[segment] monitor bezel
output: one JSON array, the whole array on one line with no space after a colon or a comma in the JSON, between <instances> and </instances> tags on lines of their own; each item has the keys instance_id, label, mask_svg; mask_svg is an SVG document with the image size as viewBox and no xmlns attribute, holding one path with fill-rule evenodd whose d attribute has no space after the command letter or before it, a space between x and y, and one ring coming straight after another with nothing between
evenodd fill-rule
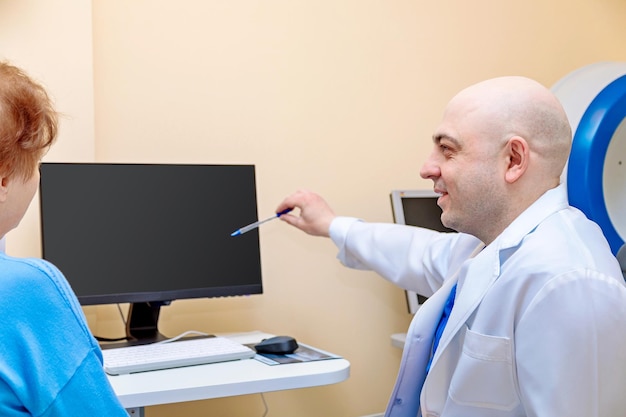
<instances>
[{"instance_id":1,"label":"monitor bezel","mask_svg":"<svg viewBox=\"0 0 626 417\"><path fill-rule=\"evenodd\" d=\"M158 332L158 320L161 307L169 305L172 301L188 299L233 297L263 294L262 265L259 230L251 230L246 235L245 239L256 239L256 245L258 249L258 279L233 285L224 284L204 287L200 286L173 289L124 292L120 291L92 294L75 294L80 304L84 306L118 304L129 304L129 312L126 325L127 329L127 344L140 344L153 342L166 338ZM240 167L251 170L251 185L254 195L249 195L249 199L254 200L254 218L244 220L257 221L258 215L257 180L256 167L252 164L196 164L174 163L119 163L97 162L46 162L41 164L43 173L46 166L52 165L75 166L134 166L219 167ZM46 254L44 218L44 195L41 191L42 184L40 181L39 196L42 258L46 259Z\"/></svg>"},{"instance_id":2,"label":"monitor bezel","mask_svg":"<svg viewBox=\"0 0 626 417\"><path fill-rule=\"evenodd\" d=\"M76 294L81 305L96 305L141 302L169 302L180 299L215 298L233 296L242 296L263 293L262 278L259 283L247 285L199 287L160 291L146 291L118 292L89 295ZM180 167L221 167L228 166L252 169L252 179L254 183L254 200L257 201L256 188L256 170L254 164L196 164L174 163L119 163L97 162L42 162L41 167L42 171L47 166L101 166L124 167L161 167L165 166ZM46 260L46 248L44 244L45 239L44 214L42 205L44 196L41 191L41 182L39 188L39 198L41 234L41 246L42 258ZM248 232L251 237L257 240L259 248L259 268L262 277L262 266L260 256L260 246L258 230ZM255 207L255 220L258 219L258 211Z\"/></svg>"},{"instance_id":3,"label":"monitor bezel","mask_svg":"<svg viewBox=\"0 0 626 417\"><path fill-rule=\"evenodd\" d=\"M441 195L432 190L424 189L399 189L395 190L392 190L390 194L394 223L406 225L405 217L402 202L403 198L437 198Z\"/></svg>"},{"instance_id":4,"label":"monitor bezel","mask_svg":"<svg viewBox=\"0 0 626 417\"><path fill-rule=\"evenodd\" d=\"M437 199L440 195L432 190L424 189L397 189L391 191L390 196L394 221L396 224L406 225L406 221L404 213L403 200L406 199L425 198L432 199ZM407 309L410 314L415 314L427 298L413 291L405 290Z\"/></svg>"}]
</instances>

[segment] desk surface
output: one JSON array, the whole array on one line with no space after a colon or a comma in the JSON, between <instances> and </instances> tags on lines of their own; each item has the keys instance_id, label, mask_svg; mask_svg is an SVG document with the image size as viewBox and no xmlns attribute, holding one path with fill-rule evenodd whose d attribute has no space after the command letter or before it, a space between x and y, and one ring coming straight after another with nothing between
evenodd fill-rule
<instances>
[{"instance_id":1,"label":"desk surface","mask_svg":"<svg viewBox=\"0 0 626 417\"><path fill-rule=\"evenodd\" d=\"M348 378L350 365L346 359L332 359L302 363L277 365L272 366L253 359L250 359L131 374L114 376L108 376L110 382L124 408L132 408L163 404L266 392L326 385L340 382ZM272 335L257 331L244 333L224 335L241 343L255 343Z\"/></svg>"},{"instance_id":2,"label":"desk surface","mask_svg":"<svg viewBox=\"0 0 626 417\"><path fill-rule=\"evenodd\" d=\"M391 335L391 342L392 346L402 349L404 348L404 346L406 339L407 334L405 333L397 333Z\"/></svg>"}]
</instances>

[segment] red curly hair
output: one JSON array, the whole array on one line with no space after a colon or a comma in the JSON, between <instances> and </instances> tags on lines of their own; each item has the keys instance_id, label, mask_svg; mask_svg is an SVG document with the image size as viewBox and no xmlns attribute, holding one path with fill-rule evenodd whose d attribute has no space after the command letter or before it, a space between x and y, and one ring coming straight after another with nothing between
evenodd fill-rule
<instances>
[{"instance_id":1,"label":"red curly hair","mask_svg":"<svg viewBox=\"0 0 626 417\"><path fill-rule=\"evenodd\" d=\"M20 69L5 62L0 62L0 174L7 177L18 176L25 180L31 177L38 166L40 160L56 138L58 127L58 116L47 93L42 86L34 81Z\"/></svg>"}]
</instances>

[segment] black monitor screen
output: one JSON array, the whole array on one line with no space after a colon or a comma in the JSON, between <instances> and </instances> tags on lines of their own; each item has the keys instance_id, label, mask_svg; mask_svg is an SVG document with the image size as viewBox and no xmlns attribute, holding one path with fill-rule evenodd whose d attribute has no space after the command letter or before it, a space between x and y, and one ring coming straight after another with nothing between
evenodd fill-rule
<instances>
[{"instance_id":1,"label":"black monitor screen","mask_svg":"<svg viewBox=\"0 0 626 417\"><path fill-rule=\"evenodd\" d=\"M259 236L256 230L234 237L229 236L237 228L257 220L255 170L253 165L207 165L44 163L41 167L40 200L41 210L43 257L57 266L69 281L81 304L169 301L174 299L242 295L262 292Z\"/></svg>"},{"instance_id":2,"label":"black monitor screen","mask_svg":"<svg viewBox=\"0 0 626 417\"><path fill-rule=\"evenodd\" d=\"M402 197L402 208L404 215L404 224L413 226L417 226L443 232L450 232L452 230L444 226L441 222L441 216L442 210L437 204L437 197Z\"/></svg>"}]
</instances>

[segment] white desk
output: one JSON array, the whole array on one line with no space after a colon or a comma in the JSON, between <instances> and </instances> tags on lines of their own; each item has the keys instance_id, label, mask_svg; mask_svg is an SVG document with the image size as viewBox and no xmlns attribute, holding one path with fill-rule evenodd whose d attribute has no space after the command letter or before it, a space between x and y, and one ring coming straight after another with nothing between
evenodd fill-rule
<instances>
[{"instance_id":1,"label":"white desk","mask_svg":"<svg viewBox=\"0 0 626 417\"><path fill-rule=\"evenodd\" d=\"M392 346L402 349L404 348L404 345L406 340L407 334L405 333L397 333L391 335L391 342Z\"/></svg>"},{"instance_id":2,"label":"white desk","mask_svg":"<svg viewBox=\"0 0 626 417\"><path fill-rule=\"evenodd\" d=\"M332 359L292 364L286 364L270 366L254 359L250 359L131 374L107 377L123 406L137 414L143 415L143 407L153 405L191 401L282 390L319 386L341 382L349 377L350 363L344 359ZM242 343L256 343L272 335L256 331L245 333L223 335Z\"/></svg>"}]
</instances>

